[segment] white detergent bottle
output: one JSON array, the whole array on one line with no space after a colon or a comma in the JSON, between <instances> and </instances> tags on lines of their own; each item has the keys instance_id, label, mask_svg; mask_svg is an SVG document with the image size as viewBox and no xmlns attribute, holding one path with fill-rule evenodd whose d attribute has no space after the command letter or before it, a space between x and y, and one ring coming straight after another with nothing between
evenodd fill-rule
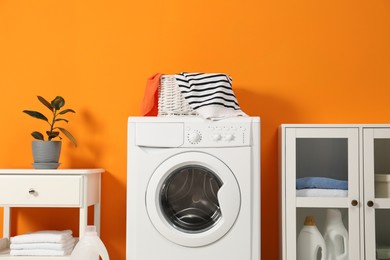
<instances>
[{"instance_id":1,"label":"white detergent bottle","mask_svg":"<svg viewBox=\"0 0 390 260\"><path fill-rule=\"evenodd\" d=\"M107 251L103 243L98 236L96 230L96 226L87 226L85 234L80 240L75 247L71 255L71 260L96 260L100 259L99 256L104 260L109 260L109 256Z\"/></svg>"},{"instance_id":2,"label":"white detergent bottle","mask_svg":"<svg viewBox=\"0 0 390 260\"><path fill-rule=\"evenodd\" d=\"M342 215L340 209L327 209L326 216L324 234L324 238L328 251L328 256L327 260L348 260L348 249L349 239L348 232L345 227L342 221Z\"/></svg>"},{"instance_id":3,"label":"white detergent bottle","mask_svg":"<svg viewBox=\"0 0 390 260\"><path fill-rule=\"evenodd\" d=\"M327 251L324 239L315 224L314 218L311 216L307 216L305 219L304 225L300 232L298 236L297 249L297 260L317 260L317 256L320 248L321 250L321 260L327 260Z\"/></svg>"}]
</instances>

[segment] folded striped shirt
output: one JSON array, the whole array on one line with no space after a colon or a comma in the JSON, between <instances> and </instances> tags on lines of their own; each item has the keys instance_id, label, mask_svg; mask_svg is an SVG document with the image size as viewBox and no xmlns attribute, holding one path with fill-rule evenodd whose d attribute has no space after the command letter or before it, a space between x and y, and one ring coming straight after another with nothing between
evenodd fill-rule
<instances>
[{"instance_id":1,"label":"folded striped shirt","mask_svg":"<svg viewBox=\"0 0 390 260\"><path fill-rule=\"evenodd\" d=\"M195 110L197 113L205 118L215 119L234 116L246 116L246 114L241 111L234 93L232 89L232 79L229 75L218 73L188 73L185 72L175 75L176 82L183 96L191 108Z\"/></svg>"}]
</instances>

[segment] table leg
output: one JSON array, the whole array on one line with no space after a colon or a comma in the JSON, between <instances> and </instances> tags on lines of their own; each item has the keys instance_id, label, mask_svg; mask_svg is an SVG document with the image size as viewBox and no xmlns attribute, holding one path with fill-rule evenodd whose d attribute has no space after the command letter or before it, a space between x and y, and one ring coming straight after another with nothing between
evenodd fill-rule
<instances>
[{"instance_id":1,"label":"table leg","mask_svg":"<svg viewBox=\"0 0 390 260\"><path fill-rule=\"evenodd\" d=\"M3 210L3 238L10 238L10 232L11 220L10 211L11 211L10 207L4 207Z\"/></svg>"},{"instance_id":2,"label":"table leg","mask_svg":"<svg viewBox=\"0 0 390 260\"><path fill-rule=\"evenodd\" d=\"M100 236L100 203L96 203L94 206L94 225L95 225L98 236Z\"/></svg>"},{"instance_id":3,"label":"table leg","mask_svg":"<svg viewBox=\"0 0 390 260\"><path fill-rule=\"evenodd\" d=\"M9 207L4 207L3 210L3 238L6 238L6 240L2 240L3 241L0 249L9 247L10 234L11 220L11 213L10 215L11 208ZM1 241L1 238L0 240Z\"/></svg>"},{"instance_id":4,"label":"table leg","mask_svg":"<svg viewBox=\"0 0 390 260\"><path fill-rule=\"evenodd\" d=\"M95 225L98 236L100 237L100 227L101 221L100 217L101 209L101 176L99 173L98 180L98 204L97 202L94 206L94 225Z\"/></svg>"},{"instance_id":5,"label":"table leg","mask_svg":"<svg viewBox=\"0 0 390 260\"><path fill-rule=\"evenodd\" d=\"M88 206L80 208L79 217L79 238L83 237L84 236L88 221Z\"/></svg>"}]
</instances>

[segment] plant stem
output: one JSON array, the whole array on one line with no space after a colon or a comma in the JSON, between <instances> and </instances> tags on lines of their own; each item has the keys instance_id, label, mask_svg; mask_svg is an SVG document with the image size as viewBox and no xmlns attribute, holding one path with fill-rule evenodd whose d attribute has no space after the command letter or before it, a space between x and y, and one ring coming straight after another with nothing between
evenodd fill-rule
<instances>
[{"instance_id":1,"label":"plant stem","mask_svg":"<svg viewBox=\"0 0 390 260\"><path fill-rule=\"evenodd\" d=\"M54 109L53 114L53 119L51 125L49 122L50 126L50 130L48 138L49 142L52 138L52 133L54 128L55 120L57 115L57 111L58 110Z\"/></svg>"}]
</instances>

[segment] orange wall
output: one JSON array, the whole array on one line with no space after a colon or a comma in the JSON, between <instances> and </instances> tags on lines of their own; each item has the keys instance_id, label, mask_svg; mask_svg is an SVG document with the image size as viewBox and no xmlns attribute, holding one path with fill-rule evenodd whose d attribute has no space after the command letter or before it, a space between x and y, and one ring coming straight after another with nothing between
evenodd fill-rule
<instances>
[{"instance_id":1,"label":"orange wall","mask_svg":"<svg viewBox=\"0 0 390 260\"><path fill-rule=\"evenodd\" d=\"M31 168L30 131L44 129L44 124L22 114L22 109L42 109L35 96L42 95L50 100L57 95L65 96L68 107L75 109L78 114L69 116L70 122L68 128L78 139L80 146L75 150L67 140L63 146L62 167L104 167L107 171L103 177L102 218L102 237L113 260L125 259L126 130L127 116L138 115L146 78L155 72L172 73L183 71L226 72L233 77L234 87L241 106L248 114L262 116L262 259L273 260L278 258L278 211L277 130L280 123L390 123L390 1L322 1L300 0L296 1L232 0L197 1L153 0L130 1L126 0L35 0L0 0L0 107L2 123L0 129L0 168ZM24 209L14 212L13 234L41 228L72 228L77 234L77 210L50 210Z\"/></svg>"}]
</instances>

